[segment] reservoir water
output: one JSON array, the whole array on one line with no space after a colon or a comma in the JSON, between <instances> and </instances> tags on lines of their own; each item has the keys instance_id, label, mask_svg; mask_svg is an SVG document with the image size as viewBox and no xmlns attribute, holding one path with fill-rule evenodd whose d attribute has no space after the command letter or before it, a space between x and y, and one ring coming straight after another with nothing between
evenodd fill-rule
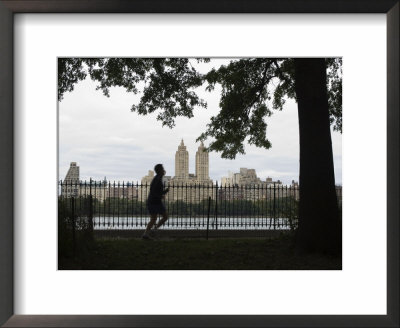
<instances>
[{"instance_id":1,"label":"reservoir water","mask_svg":"<svg viewBox=\"0 0 400 328\"><path fill-rule=\"evenodd\" d=\"M225 230L289 230L293 224L297 224L297 220L286 218L278 218L246 217L210 217L208 224L210 230L218 229ZM94 230L122 230L145 229L147 224L149 221L149 217L122 217L102 216L102 217L93 217ZM170 217L166 223L162 227L162 229L181 230L207 230L207 218L201 217L196 218L190 217Z\"/></svg>"}]
</instances>

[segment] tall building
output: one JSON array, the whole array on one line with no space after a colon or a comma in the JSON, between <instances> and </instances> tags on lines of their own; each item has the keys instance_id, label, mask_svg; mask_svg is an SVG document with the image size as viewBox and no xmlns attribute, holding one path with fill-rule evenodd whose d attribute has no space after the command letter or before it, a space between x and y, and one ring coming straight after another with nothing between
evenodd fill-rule
<instances>
[{"instance_id":1,"label":"tall building","mask_svg":"<svg viewBox=\"0 0 400 328\"><path fill-rule=\"evenodd\" d=\"M70 167L66 175L62 184L61 190L61 194L65 197L77 197L79 193L79 167L76 162L70 162Z\"/></svg>"},{"instance_id":2,"label":"tall building","mask_svg":"<svg viewBox=\"0 0 400 328\"><path fill-rule=\"evenodd\" d=\"M176 150L175 159L175 178L185 180L189 178L189 155L185 145L184 144L183 139L182 139L177 151Z\"/></svg>"},{"instance_id":3,"label":"tall building","mask_svg":"<svg viewBox=\"0 0 400 328\"><path fill-rule=\"evenodd\" d=\"M68 171L64 180L64 183L78 183L79 181L79 167L76 162L71 162L70 165L70 167Z\"/></svg>"},{"instance_id":4,"label":"tall building","mask_svg":"<svg viewBox=\"0 0 400 328\"><path fill-rule=\"evenodd\" d=\"M196 153L196 161L195 174L198 181L208 181L209 179L209 156L208 152L205 151L205 147L202 141Z\"/></svg>"}]
</instances>

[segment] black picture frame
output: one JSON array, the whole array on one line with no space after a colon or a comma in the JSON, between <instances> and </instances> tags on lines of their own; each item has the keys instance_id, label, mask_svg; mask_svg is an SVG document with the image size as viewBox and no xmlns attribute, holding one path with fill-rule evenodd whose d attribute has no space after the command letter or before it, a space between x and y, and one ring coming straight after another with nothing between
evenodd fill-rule
<instances>
[{"instance_id":1,"label":"black picture frame","mask_svg":"<svg viewBox=\"0 0 400 328\"><path fill-rule=\"evenodd\" d=\"M399 0L210 0L195 1L179 0L94 0L90 1L54 0L21 1L17 0L0 0L0 109L1 113L0 128L0 207L0 323L6 327L160 327L164 326L179 327L341 327L399 327L399 148ZM14 315L13 304L13 199L13 177L14 173L13 142L13 18L15 13L123 13L141 13L384 13L387 17L387 315L295 315L291 316L273 315L238 316L224 315L205 316L201 315L141 315L137 316L85 315Z\"/></svg>"}]
</instances>

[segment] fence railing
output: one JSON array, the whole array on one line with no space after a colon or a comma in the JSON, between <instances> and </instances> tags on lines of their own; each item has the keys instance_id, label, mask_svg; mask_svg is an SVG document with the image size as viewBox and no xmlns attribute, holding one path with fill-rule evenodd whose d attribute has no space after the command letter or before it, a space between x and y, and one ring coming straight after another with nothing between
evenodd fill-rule
<instances>
[{"instance_id":1,"label":"fence railing","mask_svg":"<svg viewBox=\"0 0 400 328\"><path fill-rule=\"evenodd\" d=\"M168 183L169 191L164 200L169 217L162 229L173 230L287 230L297 228L299 195L298 185L288 186L277 184L258 184L242 186L219 185L207 183L202 184ZM59 181L59 215L72 218L74 226L78 217L81 222L87 222L89 229L98 230L144 230L149 220L146 203L151 184L143 184L128 182L110 182L89 180L91 181ZM341 206L341 187L337 187L338 205Z\"/></svg>"}]
</instances>

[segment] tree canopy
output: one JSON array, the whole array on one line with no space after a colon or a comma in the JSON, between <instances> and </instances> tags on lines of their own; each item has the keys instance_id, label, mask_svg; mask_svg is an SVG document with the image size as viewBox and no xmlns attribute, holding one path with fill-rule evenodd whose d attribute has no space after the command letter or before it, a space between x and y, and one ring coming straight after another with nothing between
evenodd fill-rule
<instances>
[{"instance_id":1,"label":"tree canopy","mask_svg":"<svg viewBox=\"0 0 400 328\"><path fill-rule=\"evenodd\" d=\"M62 100L65 93L73 90L76 83L88 76L97 83L97 89L109 98L111 86L122 87L135 94L142 93L139 104L132 104L131 110L141 115L158 112L157 118L163 125L172 128L175 124L175 117L182 116L191 118L196 107L207 108L207 103L196 94L196 89L203 86L208 91L213 91L217 83L222 87L219 113L211 119L206 130L198 137L197 141L211 140L207 148L211 151L221 152L221 157L233 159L239 153L244 154L244 142L267 149L272 146L266 136L267 118L276 110L282 110L287 98L297 99L294 84L294 60L289 58L255 58L233 59L227 65L223 65L204 74L199 73L193 65L196 62L210 62L209 58L190 59L186 58L60 58L58 64L58 100ZM327 86L330 121L335 130L342 132L342 58L330 58L325 60L327 72Z\"/></svg>"}]
</instances>

